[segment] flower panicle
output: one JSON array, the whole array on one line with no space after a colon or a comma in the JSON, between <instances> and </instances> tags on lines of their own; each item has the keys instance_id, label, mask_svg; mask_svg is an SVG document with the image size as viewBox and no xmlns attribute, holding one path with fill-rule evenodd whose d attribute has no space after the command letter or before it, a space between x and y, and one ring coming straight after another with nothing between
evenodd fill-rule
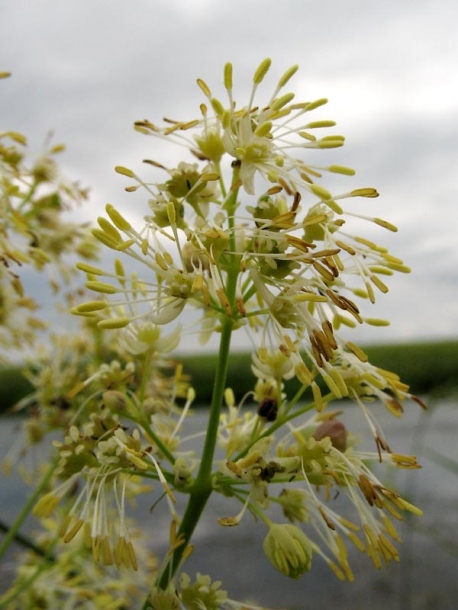
<instances>
[{"instance_id":1,"label":"flower panicle","mask_svg":"<svg viewBox=\"0 0 458 610\"><path fill-rule=\"evenodd\" d=\"M224 394L226 372L218 378L217 397L207 433L208 449L218 442L226 457L204 484L238 500L243 507L235 517L222 517L219 524L234 527L248 511L264 520L269 529L264 545L266 556L279 571L295 579L311 569L312 555L320 555L340 579L353 580L345 541L367 553L376 567L400 559L394 543L400 541L390 519L400 520L406 511L417 514L421 511L379 482L367 464L377 462L405 469L419 468L416 457L392 452L370 405L377 399L395 418L402 415L405 401L412 397L407 386L394 374L372 365L365 350L345 336L346 330L366 324L381 328L389 324L371 312L379 297L389 291L389 277L411 270L378 241L359 234L362 221L372 223L377 231L397 232L396 226L375 214L355 213L357 200L376 200L379 195L375 187L351 187L334 192L324 184L327 173L351 180L356 170L336 163L315 164L316 150L341 148L346 138L334 132L335 122L321 114L327 99L300 101L287 89L298 69L295 64L281 75L263 104L257 98L270 77L271 60L266 58L255 71L250 91L241 105L235 98L233 66L226 63L223 78L225 97L219 98L202 78L196 82L204 96L197 118L182 121L168 118L161 127L147 120L135 122L136 131L185 147L192 159L170 167L146 158L146 171L160 175L156 182L125 166L116 166L116 172L128 180L127 192L146 192L149 202L142 222L110 204L92 232L97 241L117 254L113 272L81 262L78 268L86 274L86 288L96 295L73 309L74 313L115 334L122 349L141 361L177 350L183 338L200 330L202 339L221 332L221 344L229 353L229 334L246 331L254 347L251 369L256 381L251 395L258 405L255 413L243 409L247 396L238 403L230 388ZM214 467L211 448L194 475L197 462L176 452L179 442L178 433L194 396L187 396L183 414L176 423L174 408L158 407L155 394L134 401L130 389L121 396L107 385L103 403L114 412L134 418L146 413L150 419L141 422L152 451L146 452L138 437L113 424L90 454L91 440L71 429L63 452L82 446L78 457L87 456L86 469L97 473L97 513L103 516L104 496L101 490L116 468L159 479L175 524L180 521L176 506L176 493L189 493L191 506L197 497L193 490ZM342 398L357 402L375 442L375 452L357 452L352 435L327 405ZM93 552L100 562L125 555L128 542L111 545L102 516L92 526ZM194 586L184 577L180 601L187 595L212 608L218 589L199 576ZM358 516L353 524L333 511L329 501L333 492L343 494ZM288 524L274 524L265 516L273 501L281 505ZM295 378L301 389L290 399L288 382ZM170 566L180 566L181 554L174 546ZM280 483L284 490L275 498L270 490ZM171 470L163 474L160 459L170 462ZM156 593L163 604L166 588ZM223 392L227 408L220 414ZM289 490L293 479L299 490Z\"/></svg>"}]
</instances>

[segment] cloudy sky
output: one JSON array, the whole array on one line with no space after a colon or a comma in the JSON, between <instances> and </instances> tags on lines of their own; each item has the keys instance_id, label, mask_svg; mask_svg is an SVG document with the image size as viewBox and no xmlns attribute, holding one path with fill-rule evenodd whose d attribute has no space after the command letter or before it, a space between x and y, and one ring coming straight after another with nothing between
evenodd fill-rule
<instances>
[{"instance_id":1,"label":"cloudy sky","mask_svg":"<svg viewBox=\"0 0 458 610\"><path fill-rule=\"evenodd\" d=\"M112 170L119 163L139 170L144 157L170 162L163 157L159 142L133 132L132 121L146 118L158 123L164 115L185 119L197 117L202 95L195 82L197 77L204 78L215 94L223 96L222 69L227 60L234 64L234 85L239 103L247 99L253 72L264 57L272 57L272 84L292 63L301 65L291 84L299 99L330 98L322 118L333 118L347 139L344 149L326 152L329 161L356 167L356 178L343 178L342 191L361 186L376 186L382 197L367 201L368 214L383 217L400 227L396 235L384 233L377 239L414 269L411 275L391 278L389 291L367 315L388 318L393 322L388 329L363 329L354 337L362 342L458 338L458 77L458 38L456 34L458 7L456 0L319 0L121 0L0 0L0 70L12 71L14 77L0 84L0 131L11 129L27 134L32 152L39 152L50 129L68 148L61 160L65 173L91 187L91 200L83 215L93 220L107 202L115 203L119 209L142 216L148 210L123 191L127 181Z\"/></svg>"}]
</instances>

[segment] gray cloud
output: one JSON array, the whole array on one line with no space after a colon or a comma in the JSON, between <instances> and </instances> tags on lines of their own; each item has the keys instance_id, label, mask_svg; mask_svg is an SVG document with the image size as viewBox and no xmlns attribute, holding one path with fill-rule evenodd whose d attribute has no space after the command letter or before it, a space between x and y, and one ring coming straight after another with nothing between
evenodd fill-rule
<instances>
[{"instance_id":1,"label":"gray cloud","mask_svg":"<svg viewBox=\"0 0 458 610\"><path fill-rule=\"evenodd\" d=\"M332 181L338 191L365 185L377 186L382 195L378 200L357 203L360 213L384 217L400 226L396 235L368 228L369 235L389 247L415 269L412 275L392 278L390 294L380 299L373 314L393 319L390 329L359 332L362 339L444 337L458 334L458 310L457 241L458 207L456 203L457 129L456 63L458 43L454 30L458 15L456 0L401 2L394 0L369 3L363 0L308 2L304 0L260 0L220 2L209 0L138 0L129 3L118 0L69 0L59 3L52 0L17 0L1 3L2 70L13 71L13 78L0 84L1 130L14 129L28 134L32 151L39 151L48 130L55 130L55 141L65 141L69 151L61 158L66 173L92 187L91 204L84 213L87 219L99 214L108 200L142 215L142 201L130 198L123 190L126 181L113 173L113 165L122 164L140 168L143 157L172 161L174 152L153 139L134 133L132 122L143 117L157 122L165 115L184 119L196 117L202 97L194 79L201 76L218 96L223 96L222 67L227 60L233 61L237 99L242 104L249 94L253 71L264 56L273 57L271 85L292 62L302 65L292 85L300 98L330 97L329 106L320 111L323 117L335 119L348 140L345 149L323 153L323 163L342 163L357 168L357 177Z\"/></svg>"}]
</instances>

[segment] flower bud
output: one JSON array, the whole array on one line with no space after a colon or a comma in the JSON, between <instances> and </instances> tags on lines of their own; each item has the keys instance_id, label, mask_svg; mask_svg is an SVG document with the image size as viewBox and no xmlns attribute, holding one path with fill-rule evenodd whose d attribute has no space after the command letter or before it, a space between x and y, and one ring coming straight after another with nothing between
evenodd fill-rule
<instances>
[{"instance_id":1,"label":"flower bud","mask_svg":"<svg viewBox=\"0 0 458 610\"><path fill-rule=\"evenodd\" d=\"M318 426L312 435L315 440L319 441L326 437L329 437L333 446L343 453L346 449L347 443L347 431L343 423L337 420L333 419L325 421Z\"/></svg>"},{"instance_id":2,"label":"flower bud","mask_svg":"<svg viewBox=\"0 0 458 610\"><path fill-rule=\"evenodd\" d=\"M297 521L304 522L309 519L309 514L306 506L307 496L306 492L304 490L297 488L290 488L282 490L278 500L283 509L284 516L290 521L293 522Z\"/></svg>"},{"instance_id":3,"label":"flower bud","mask_svg":"<svg viewBox=\"0 0 458 610\"><path fill-rule=\"evenodd\" d=\"M263 549L267 557L274 567L286 576L297 579L304 573L311 569L312 549L312 545L310 541L303 531L293 524L272 524L266 537L263 544Z\"/></svg>"},{"instance_id":4,"label":"flower bud","mask_svg":"<svg viewBox=\"0 0 458 610\"><path fill-rule=\"evenodd\" d=\"M181 488L183 487L191 476L193 468L184 457L180 457L176 459L173 467L174 477L174 482L176 487Z\"/></svg>"}]
</instances>

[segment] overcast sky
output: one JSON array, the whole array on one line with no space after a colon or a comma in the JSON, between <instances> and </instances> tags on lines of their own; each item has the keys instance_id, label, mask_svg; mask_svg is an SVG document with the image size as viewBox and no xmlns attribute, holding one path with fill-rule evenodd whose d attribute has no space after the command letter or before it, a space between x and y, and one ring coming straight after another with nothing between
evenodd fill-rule
<instances>
[{"instance_id":1,"label":"overcast sky","mask_svg":"<svg viewBox=\"0 0 458 610\"><path fill-rule=\"evenodd\" d=\"M414 269L412 274L391 278L389 293L364 315L391 319L390 328L358 330L354 337L362 342L458 338L458 67L458 0L229 0L0 0L0 70L11 71L14 77L0 83L0 131L11 129L27 134L32 151L39 152L50 129L55 132L54 142L66 142L67 152L59 159L66 174L91 187L91 202L84 213L89 220L100 214L107 201L132 212L132 200L124 190L126 179L114 173L113 166L120 164L140 170L143 157L164 161L159 142L136 133L131 127L134 120L147 118L156 123L165 115L184 120L198 117L202 95L195 82L197 77L203 78L217 95L223 97L222 68L227 61L234 63L234 87L239 105L248 97L253 72L264 57L272 57L272 83L292 64L298 63L301 69L289 86L300 99L330 98L321 118L333 118L347 139L344 149L327 151L327 160L356 168L356 178L342 178L341 191L362 186L375 186L382 195L376 200L365 200L368 214L383 217L400 227L396 235L384 233L377 239ZM139 216L148 212L146 207L136 200Z\"/></svg>"}]
</instances>

